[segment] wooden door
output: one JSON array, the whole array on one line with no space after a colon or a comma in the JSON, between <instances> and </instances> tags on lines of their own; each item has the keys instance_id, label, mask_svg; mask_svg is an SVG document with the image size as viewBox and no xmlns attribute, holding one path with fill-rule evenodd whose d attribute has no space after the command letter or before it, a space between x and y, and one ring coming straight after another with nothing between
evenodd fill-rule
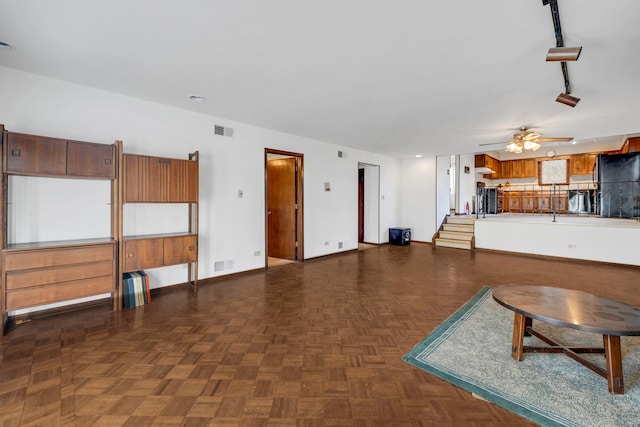
<instances>
[{"instance_id":1,"label":"wooden door","mask_svg":"<svg viewBox=\"0 0 640 427\"><path fill-rule=\"evenodd\" d=\"M358 242L360 243L364 242L364 181L365 169L358 169Z\"/></svg>"},{"instance_id":2,"label":"wooden door","mask_svg":"<svg viewBox=\"0 0 640 427\"><path fill-rule=\"evenodd\" d=\"M268 257L296 260L296 165L295 158L267 160L267 187L268 231Z\"/></svg>"}]
</instances>

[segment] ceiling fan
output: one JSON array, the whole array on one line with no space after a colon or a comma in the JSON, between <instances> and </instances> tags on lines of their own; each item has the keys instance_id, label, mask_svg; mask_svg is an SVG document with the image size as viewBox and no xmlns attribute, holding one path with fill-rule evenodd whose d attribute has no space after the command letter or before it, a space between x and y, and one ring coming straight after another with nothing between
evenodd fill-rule
<instances>
[{"instance_id":1,"label":"ceiling fan","mask_svg":"<svg viewBox=\"0 0 640 427\"><path fill-rule=\"evenodd\" d=\"M544 138L541 134L523 126L515 133L514 133L511 141L507 143L506 151L514 153L522 153L523 150L528 150L535 151L540 148L542 143L553 142L568 142L574 139L571 137L566 137ZM488 143L484 144L480 144L480 146L485 146L502 144L506 143Z\"/></svg>"}]
</instances>

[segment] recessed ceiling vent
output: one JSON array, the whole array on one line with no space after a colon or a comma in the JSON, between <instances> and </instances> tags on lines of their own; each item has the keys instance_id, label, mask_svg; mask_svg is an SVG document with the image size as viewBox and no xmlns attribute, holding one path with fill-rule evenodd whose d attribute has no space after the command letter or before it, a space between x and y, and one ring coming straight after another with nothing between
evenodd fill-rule
<instances>
[{"instance_id":1,"label":"recessed ceiling vent","mask_svg":"<svg viewBox=\"0 0 640 427\"><path fill-rule=\"evenodd\" d=\"M217 135L222 136L233 137L234 132L233 128L225 127L217 125L214 125L214 133Z\"/></svg>"}]
</instances>

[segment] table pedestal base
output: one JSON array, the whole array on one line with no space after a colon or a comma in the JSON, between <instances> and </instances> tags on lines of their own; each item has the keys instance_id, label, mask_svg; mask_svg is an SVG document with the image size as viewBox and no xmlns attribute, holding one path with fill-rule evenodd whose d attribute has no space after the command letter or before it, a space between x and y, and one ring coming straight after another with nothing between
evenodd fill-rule
<instances>
[{"instance_id":1,"label":"table pedestal base","mask_svg":"<svg viewBox=\"0 0 640 427\"><path fill-rule=\"evenodd\" d=\"M582 347L562 345L543 335L532 328L532 319L516 312L514 318L514 324L511 354L512 358L518 361L522 360L523 353L563 353L574 360L601 376L607 379L608 383L608 390L613 394L624 394L624 388L620 340L620 336L610 335L603 335L603 347ZM599 368L580 356L581 353L604 353L606 361L606 370ZM535 336L549 345L549 347L542 347L524 346L524 337L532 335Z\"/></svg>"}]
</instances>

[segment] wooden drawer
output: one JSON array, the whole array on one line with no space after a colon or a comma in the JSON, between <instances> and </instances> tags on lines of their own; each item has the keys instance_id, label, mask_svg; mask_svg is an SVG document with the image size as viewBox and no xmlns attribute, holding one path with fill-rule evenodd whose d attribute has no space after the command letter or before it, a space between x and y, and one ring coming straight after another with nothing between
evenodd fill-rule
<instances>
[{"instance_id":1,"label":"wooden drawer","mask_svg":"<svg viewBox=\"0 0 640 427\"><path fill-rule=\"evenodd\" d=\"M8 291L35 286L39 286L62 282L105 276L112 276L114 272L114 264L113 260L107 260L95 262L78 264L67 266L51 267L10 271L6 273L6 287Z\"/></svg>"},{"instance_id":2,"label":"wooden drawer","mask_svg":"<svg viewBox=\"0 0 640 427\"><path fill-rule=\"evenodd\" d=\"M114 259L114 245L111 243L102 245L80 246L68 248L40 249L13 251L4 251L4 270L8 271L37 268L61 266L73 264L81 264Z\"/></svg>"},{"instance_id":3,"label":"wooden drawer","mask_svg":"<svg viewBox=\"0 0 640 427\"><path fill-rule=\"evenodd\" d=\"M196 235L189 235L187 236L165 237L164 240L164 265L172 265L191 262L195 262L197 258L196 243Z\"/></svg>"},{"instance_id":4,"label":"wooden drawer","mask_svg":"<svg viewBox=\"0 0 640 427\"><path fill-rule=\"evenodd\" d=\"M136 239L124 241L124 265L125 272L129 271L133 271L163 266L163 238L150 238L146 239Z\"/></svg>"},{"instance_id":5,"label":"wooden drawer","mask_svg":"<svg viewBox=\"0 0 640 427\"><path fill-rule=\"evenodd\" d=\"M6 309L9 311L74 299L86 297L104 293L111 293L113 289L113 276L99 277L74 281L58 283L45 286L36 286L18 290L8 291L6 294Z\"/></svg>"}]
</instances>

